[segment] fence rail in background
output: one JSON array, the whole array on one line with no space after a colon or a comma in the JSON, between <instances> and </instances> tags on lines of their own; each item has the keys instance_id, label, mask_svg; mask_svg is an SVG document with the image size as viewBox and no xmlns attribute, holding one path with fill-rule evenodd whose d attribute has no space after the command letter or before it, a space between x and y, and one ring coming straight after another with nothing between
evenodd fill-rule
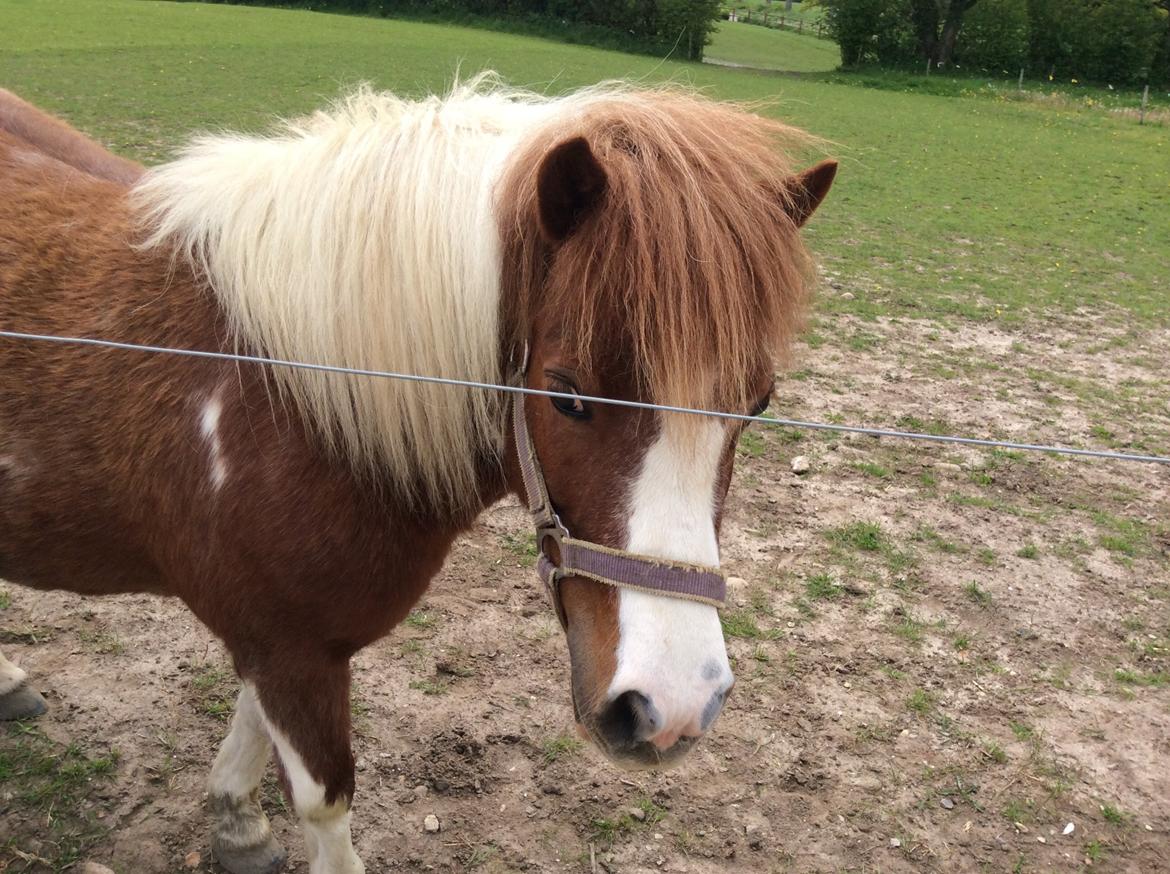
<instances>
[{"instance_id":1,"label":"fence rail in background","mask_svg":"<svg viewBox=\"0 0 1170 874\"><path fill-rule=\"evenodd\" d=\"M1117 461L1163 464L1170 465L1170 457L998 440L885 429L759 416L560 392L460 379L293 361L241 354L148 345L94 338L75 337L0 330L0 338L101 348L265 365L363 377L384 378L406 381L494 391L516 395L561 398L622 407L660 411L776 426L912 440L1098 458Z\"/></svg>"},{"instance_id":2,"label":"fence rail in background","mask_svg":"<svg viewBox=\"0 0 1170 874\"><path fill-rule=\"evenodd\" d=\"M806 22L804 18L797 16L790 17L783 12L776 12L769 10L753 10L747 7L739 9L733 7L728 9L728 20L732 22L748 23L775 29L781 29L803 34L814 35L819 38L826 38L825 27L823 18L819 18L814 22Z\"/></svg>"}]
</instances>

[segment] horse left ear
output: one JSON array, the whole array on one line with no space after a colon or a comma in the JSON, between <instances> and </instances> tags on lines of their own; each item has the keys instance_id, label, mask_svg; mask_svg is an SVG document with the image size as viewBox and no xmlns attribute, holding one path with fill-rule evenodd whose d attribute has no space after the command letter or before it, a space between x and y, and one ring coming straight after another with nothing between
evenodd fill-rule
<instances>
[{"instance_id":1,"label":"horse left ear","mask_svg":"<svg viewBox=\"0 0 1170 874\"><path fill-rule=\"evenodd\" d=\"M578 136L560 143L546 155L539 168L537 180L537 196L541 228L549 242L561 242L571 234L600 200L607 186L607 175L593 153L586 139Z\"/></svg>"},{"instance_id":2,"label":"horse left ear","mask_svg":"<svg viewBox=\"0 0 1170 874\"><path fill-rule=\"evenodd\" d=\"M803 226L816 210L827 195L831 187L838 169L838 161L827 159L785 180L783 200L785 210L798 228Z\"/></svg>"}]
</instances>

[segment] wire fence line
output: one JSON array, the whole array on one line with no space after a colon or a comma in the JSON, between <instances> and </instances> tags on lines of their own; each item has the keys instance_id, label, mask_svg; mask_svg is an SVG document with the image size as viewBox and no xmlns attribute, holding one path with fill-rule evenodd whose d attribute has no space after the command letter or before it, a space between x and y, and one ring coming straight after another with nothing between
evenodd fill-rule
<instances>
[{"instance_id":1,"label":"wire fence line","mask_svg":"<svg viewBox=\"0 0 1170 874\"><path fill-rule=\"evenodd\" d=\"M659 411L794 428L939 443L965 445L1095 458L1116 461L1170 465L1170 457L981 438L947 435L750 415L570 393L461 379L285 360L237 353L165 347L94 338L64 336L0 330L0 338L170 355L299 369L350 376L380 378L501 392L517 395L572 399L593 403L629 408Z\"/></svg>"}]
</instances>

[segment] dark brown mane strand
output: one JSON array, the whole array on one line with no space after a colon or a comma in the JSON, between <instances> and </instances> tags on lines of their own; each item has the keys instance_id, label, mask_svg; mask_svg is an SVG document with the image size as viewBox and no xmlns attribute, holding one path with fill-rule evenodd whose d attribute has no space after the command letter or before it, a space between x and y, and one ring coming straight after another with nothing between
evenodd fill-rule
<instances>
[{"instance_id":1,"label":"dark brown mane strand","mask_svg":"<svg viewBox=\"0 0 1170 874\"><path fill-rule=\"evenodd\" d=\"M599 94L571 108L521 145L501 182L500 196L504 262L502 307L509 309L501 323L527 331L540 293L564 321L561 327L585 367L601 341L611 348L619 336L634 357L630 364L646 394L661 402L700 405L716 404L738 411L750 406L760 388L745 383L761 362L783 356L801 320L810 285L812 263L792 218L790 151L810 143L811 138L781 123L756 116L733 104L714 102L682 91L662 91ZM561 142L584 137L608 177L601 204L564 241L550 244L540 232L537 177L543 158ZM528 337L518 335L510 339L519 347Z\"/></svg>"}]
</instances>

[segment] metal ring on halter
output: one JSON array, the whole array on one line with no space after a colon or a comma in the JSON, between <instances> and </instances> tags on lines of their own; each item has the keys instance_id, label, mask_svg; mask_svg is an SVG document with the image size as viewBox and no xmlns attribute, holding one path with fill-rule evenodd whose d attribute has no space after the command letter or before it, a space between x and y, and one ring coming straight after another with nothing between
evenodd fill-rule
<instances>
[{"instance_id":1,"label":"metal ring on halter","mask_svg":"<svg viewBox=\"0 0 1170 874\"><path fill-rule=\"evenodd\" d=\"M537 570L563 628L567 628L567 619L560 592L559 582L566 577L583 577L607 585L700 602L720 608L724 606L726 587L725 575L716 568L642 555L572 538L554 509L527 426L523 394L512 400L512 425L527 503L536 531L538 557ZM522 385L529 351L526 344L523 364L514 380ZM553 560L546 545L549 538L557 545L557 561Z\"/></svg>"}]
</instances>

